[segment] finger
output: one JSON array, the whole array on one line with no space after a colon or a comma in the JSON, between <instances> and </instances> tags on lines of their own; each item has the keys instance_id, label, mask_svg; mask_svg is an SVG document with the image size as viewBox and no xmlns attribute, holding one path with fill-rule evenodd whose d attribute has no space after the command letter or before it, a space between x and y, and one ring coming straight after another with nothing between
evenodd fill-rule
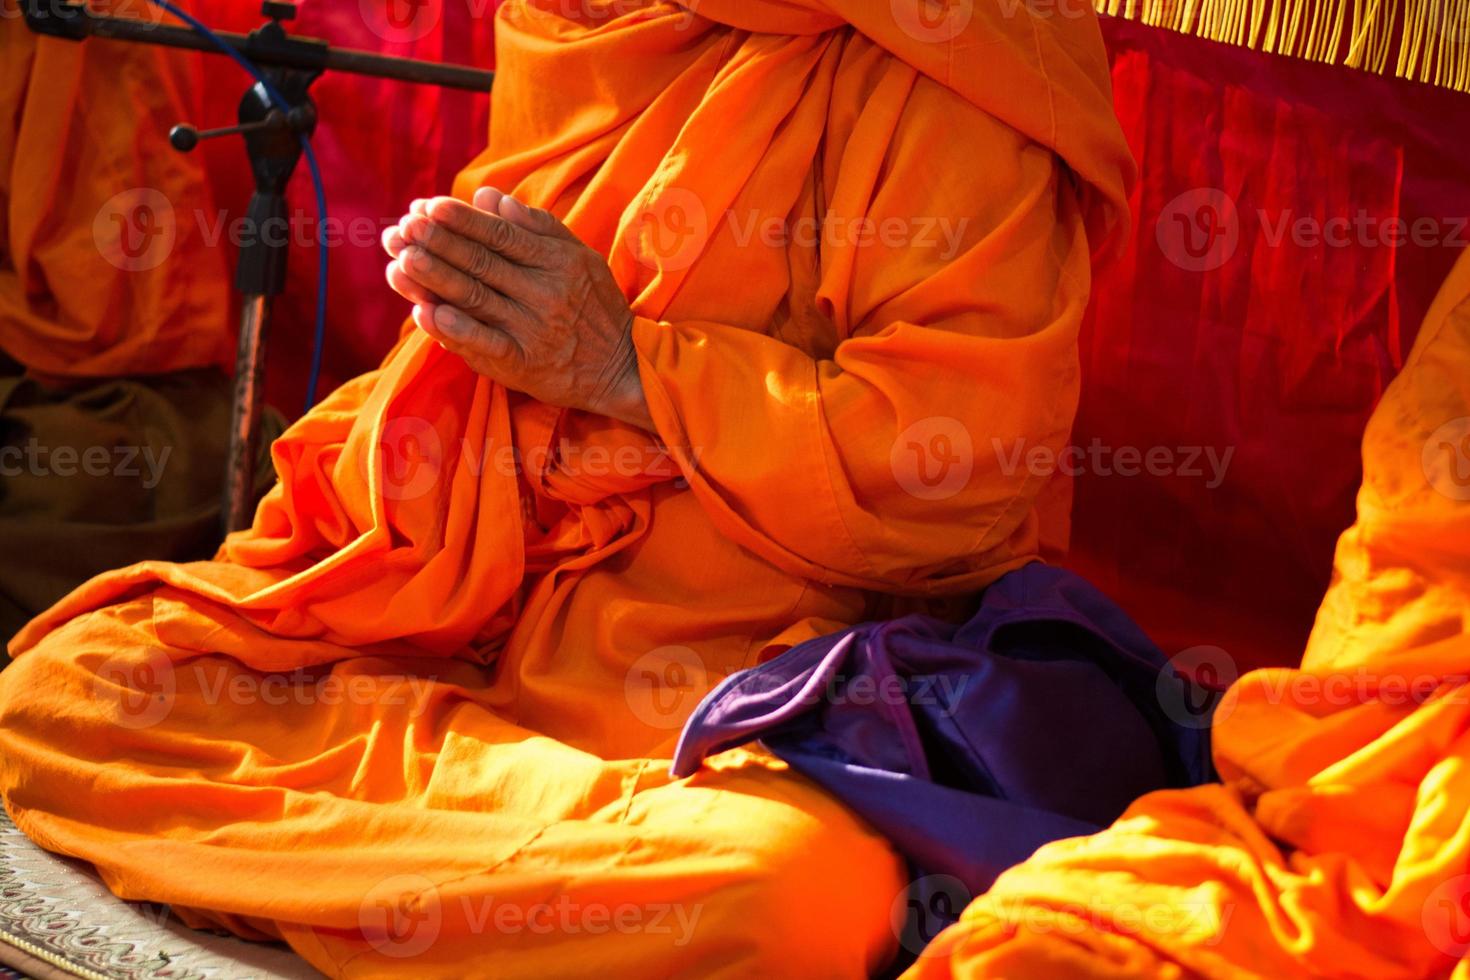
<instances>
[{"instance_id":1,"label":"finger","mask_svg":"<svg viewBox=\"0 0 1470 980\"><path fill-rule=\"evenodd\" d=\"M529 281L522 268L512 265L507 260L486 248L433 222L426 217L411 215L403 220L400 236L406 243L419 246L465 274L489 285L497 291L509 295L523 303L529 303L533 297L524 291Z\"/></svg>"},{"instance_id":2,"label":"finger","mask_svg":"<svg viewBox=\"0 0 1470 980\"><path fill-rule=\"evenodd\" d=\"M499 215L486 212L453 198L441 197L429 201L426 211L427 216L435 222L517 264L534 267L545 266L549 258L546 240L541 236L520 227Z\"/></svg>"},{"instance_id":3,"label":"finger","mask_svg":"<svg viewBox=\"0 0 1470 980\"><path fill-rule=\"evenodd\" d=\"M492 187L482 187L475 191L471 201L474 207L492 214L498 213L500 200L505 196L499 189Z\"/></svg>"},{"instance_id":4,"label":"finger","mask_svg":"<svg viewBox=\"0 0 1470 980\"><path fill-rule=\"evenodd\" d=\"M425 215L428 203L427 199L418 198L412 201L409 208L409 214Z\"/></svg>"},{"instance_id":5,"label":"finger","mask_svg":"<svg viewBox=\"0 0 1470 980\"><path fill-rule=\"evenodd\" d=\"M513 374L520 351L519 346L509 335L494 327L480 322L463 311L444 304L420 304L413 307L412 318L417 326L447 349L463 357L476 360L478 369L490 368L499 378Z\"/></svg>"},{"instance_id":6,"label":"finger","mask_svg":"<svg viewBox=\"0 0 1470 980\"><path fill-rule=\"evenodd\" d=\"M538 208L532 208L510 195L501 195L498 213L505 219L522 228L543 236L575 241L576 237L564 224L549 211Z\"/></svg>"},{"instance_id":7,"label":"finger","mask_svg":"<svg viewBox=\"0 0 1470 980\"><path fill-rule=\"evenodd\" d=\"M406 274L398 262L394 261L387 264L386 277L391 288L406 299L415 304L437 304L443 300Z\"/></svg>"},{"instance_id":8,"label":"finger","mask_svg":"<svg viewBox=\"0 0 1470 980\"><path fill-rule=\"evenodd\" d=\"M446 303L468 312L473 317L501 327L520 320L518 309L511 301L482 281L471 277L419 246L410 244L398 257L396 264L407 277L439 297Z\"/></svg>"},{"instance_id":9,"label":"finger","mask_svg":"<svg viewBox=\"0 0 1470 980\"><path fill-rule=\"evenodd\" d=\"M381 235L381 242L386 253L392 258L397 258L406 244L398 226L394 225L384 229Z\"/></svg>"}]
</instances>

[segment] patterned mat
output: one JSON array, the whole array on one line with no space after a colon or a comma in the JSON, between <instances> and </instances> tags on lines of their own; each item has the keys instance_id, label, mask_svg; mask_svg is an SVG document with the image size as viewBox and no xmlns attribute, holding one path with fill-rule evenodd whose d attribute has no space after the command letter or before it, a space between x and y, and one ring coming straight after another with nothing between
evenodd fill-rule
<instances>
[{"instance_id":1,"label":"patterned mat","mask_svg":"<svg viewBox=\"0 0 1470 980\"><path fill-rule=\"evenodd\" d=\"M79 977L94 980L300 980L321 976L286 948L193 931L176 920L165 906L123 901L112 895L88 866L43 851L24 836L0 807L0 976Z\"/></svg>"}]
</instances>

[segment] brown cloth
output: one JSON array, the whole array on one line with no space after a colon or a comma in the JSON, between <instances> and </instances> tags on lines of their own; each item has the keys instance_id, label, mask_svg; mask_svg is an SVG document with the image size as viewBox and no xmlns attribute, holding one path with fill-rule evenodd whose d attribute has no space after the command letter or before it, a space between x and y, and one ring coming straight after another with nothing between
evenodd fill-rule
<instances>
[{"instance_id":1,"label":"brown cloth","mask_svg":"<svg viewBox=\"0 0 1470 980\"><path fill-rule=\"evenodd\" d=\"M2 645L30 619L93 575L149 558L183 561L209 558L221 542L220 507L230 419L231 381L213 368L151 376L97 380L59 387L25 376L13 362L0 365L0 666L8 662ZM257 492L262 495L275 480L267 446L285 427L279 415L267 413L257 474Z\"/></svg>"}]
</instances>

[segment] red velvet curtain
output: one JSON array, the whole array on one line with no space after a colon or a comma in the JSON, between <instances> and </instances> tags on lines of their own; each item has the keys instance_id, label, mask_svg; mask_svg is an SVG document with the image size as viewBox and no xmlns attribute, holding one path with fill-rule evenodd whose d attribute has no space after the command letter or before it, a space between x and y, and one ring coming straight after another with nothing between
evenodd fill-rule
<instances>
[{"instance_id":1,"label":"red velvet curtain","mask_svg":"<svg viewBox=\"0 0 1470 980\"><path fill-rule=\"evenodd\" d=\"M1350 70L1268 55L1106 18L1117 110L1143 174L1132 201L1136 223L1122 262L1099 278L1083 345L1084 394L1074 441L1080 449L1101 448L1077 467L1072 563L1133 613L1166 650L1208 664L1222 681L1238 668L1297 662L1329 574L1335 537L1351 522L1360 469L1358 441L1371 409L1400 366L1428 303L1469 236L1470 182L1466 180L1470 133L1449 121L1470 119L1470 96ZM1209 448L1228 466L1210 468Z\"/></svg>"},{"instance_id":2,"label":"red velvet curtain","mask_svg":"<svg viewBox=\"0 0 1470 980\"><path fill-rule=\"evenodd\" d=\"M453 176L486 145L489 96L330 72L313 85L320 120L313 141L325 181L329 224L317 224L315 201L303 160L288 190L293 235L286 294L276 302L268 365L268 400L293 418L301 412L311 351L317 276L317 248L330 248L327 334L320 396L347 379L375 367L397 338L408 306L385 286L378 231L401 216L413 198L448 192ZM492 15L500 0L305 0L289 28L292 33L327 39L335 46L483 68L494 67ZM233 269L235 246L229 223L243 218L252 186L248 163L238 138L204 143L220 213L205 216L218 224ZM206 119L193 121L204 127L233 124L238 100L250 83L248 77L228 60L212 57L206 64ZM195 0L188 8L212 27L248 32L262 22L258 3L235 0Z\"/></svg>"}]
</instances>

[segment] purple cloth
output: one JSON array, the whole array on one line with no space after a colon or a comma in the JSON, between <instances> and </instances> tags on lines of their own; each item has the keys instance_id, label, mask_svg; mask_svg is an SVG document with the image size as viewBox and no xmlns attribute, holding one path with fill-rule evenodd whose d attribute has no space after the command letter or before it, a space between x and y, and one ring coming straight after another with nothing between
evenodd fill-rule
<instances>
[{"instance_id":1,"label":"purple cloth","mask_svg":"<svg viewBox=\"0 0 1470 980\"><path fill-rule=\"evenodd\" d=\"M793 768L816 780L889 837L919 875L953 875L973 895L1047 841L1093 832L1116 818L1137 797L1151 790L1197 784L1210 778L1206 732L1198 716L1182 717L1170 695L1177 678L1163 655L1119 608L1077 575L1035 562L1002 577L983 593L978 613L959 627L924 615L865 624L799 645L766 663L729 677L702 701L685 725L671 769L677 777L693 774L706 756L758 738Z\"/></svg>"}]
</instances>

